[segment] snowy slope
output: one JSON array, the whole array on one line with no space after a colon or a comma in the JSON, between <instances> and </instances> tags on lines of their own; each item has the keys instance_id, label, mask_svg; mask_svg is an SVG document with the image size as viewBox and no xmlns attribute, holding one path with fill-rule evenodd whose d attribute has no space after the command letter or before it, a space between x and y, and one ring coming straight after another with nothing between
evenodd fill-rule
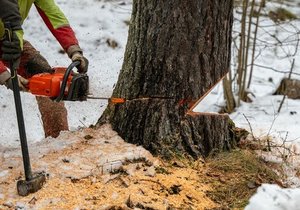
<instances>
[{"instance_id":1,"label":"snowy slope","mask_svg":"<svg viewBox=\"0 0 300 210\"><path fill-rule=\"evenodd\" d=\"M131 1L101 1L91 0L75 1L59 0L57 2L68 18L75 32L86 57L89 59L90 64L88 73L90 78L90 92L96 96L109 97L117 80L118 74L122 64L124 51L126 45L128 26L124 21L129 21L131 13ZM59 53L61 48L47 28L33 7L29 16L24 25L25 33L25 39L29 40L46 58L51 66L66 66L71 62L66 54ZM12 93L4 87L0 87L0 122L6 122L0 128L0 145L18 147L19 145L15 111ZM95 100L90 100L86 102L67 102L68 116L70 128L74 130L79 127L88 126L95 123L105 108L107 101ZM30 94L26 93L22 93L23 107L28 140L30 142L40 141L44 136L40 115L34 97ZM118 42L118 47L114 49L108 46L106 42L109 39Z\"/></svg>"},{"instance_id":2,"label":"snowy slope","mask_svg":"<svg viewBox=\"0 0 300 210\"><path fill-rule=\"evenodd\" d=\"M277 143L290 148L295 154L286 153L288 157L288 162L284 162L275 149L273 149L272 155L268 153L262 153L265 160L281 164L287 176L285 180L296 189L284 189L276 185L264 184L258 188L257 192L250 200L246 210L255 210L259 209L268 210L300 210L299 192L300 181L297 173L299 166L300 131L299 127L300 123L300 100L296 100L286 99L279 114L277 111L284 96L276 96L272 95L279 85L282 78L287 77L291 68L292 60L295 59L295 64L291 78L299 80L300 70L299 53L297 48L298 44L300 23L299 19L286 24L280 24L276 27L273 22L266 18L262 18L261 25L265 27L260 31L258 38L263 41L267 41L268 44L261 44L258 48L257 57L255 63L259 65L254 68L254 74L253 83L249 90L255 96L252 103L243 103L231 116L236 125L253 131L254 137L260 138L267 137ZM269 2L265 10L266 14L270 9L277 8L286 8L296 14L300 17L300 10L298 1L283 1L290 6ZM270 68L261 67L266 66Z\"/></svg>"}]
</instances>

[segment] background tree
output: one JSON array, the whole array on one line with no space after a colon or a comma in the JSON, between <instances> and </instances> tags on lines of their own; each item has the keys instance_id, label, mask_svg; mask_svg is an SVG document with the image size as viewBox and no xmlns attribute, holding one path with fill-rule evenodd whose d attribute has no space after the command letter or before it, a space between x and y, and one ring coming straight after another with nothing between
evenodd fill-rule
<instances>
[{"instance_id":1,"label":"background tree","mask_svg":"<svg viewBox=\"0 0 300 210\"><path fill-rule=\"evenodd\" d=\"M292 12L289 9L297 5L296 1L287 1L281 0L277 1L255 0L236 0L234 3L234 11L235 19L233 30L232 61L232 67L227 77L223 80L224 94L226 102L226 106L224 110L228 113L230 113L243 102L251 102L255 95L251 89L251 86L256 74L263 70L273 71L275 73L280 73L285 77L291 79L291 76L297 75L297 72L293 71L293 61L298 54L299 38L299 29L295 21L299 21L298 17ZM274 61L270 64L261 61L260 58L269 58L271 54L275 59L279 60L283 63L291 63L282 69L274 68ZM269 77L267 83L273 82L272 77ZM282 88L285 89L292 89L290 88ZM277 94L281 91L276 91ZM279 107L278 112L281 111ZM278 88L281 89L282 85Z\"/></svg>"},{"instance_id":2,"label":"background tree","mask_svg":"<svg viewBox=\"0 0 300 210\"><path fill-rule=\"evenodd\" d=\"M231 144L228 115L224 115L193 113L190 108L228 72L230 63L231 33L233 16L232 12L233 6L232 0L191 0L187 1L177 0L168 1L160 0L134 0L131 21L123 66L117 83L112 96L114 98L124 98L127 102L120 104L110 103L100 119L99 124L109 122L119 135L129 142L142 145L154 153L168 157L175 153L186 153L196 157L209 154L213 149L220 149L229 148Z\"/></svg>"}]
</instances>

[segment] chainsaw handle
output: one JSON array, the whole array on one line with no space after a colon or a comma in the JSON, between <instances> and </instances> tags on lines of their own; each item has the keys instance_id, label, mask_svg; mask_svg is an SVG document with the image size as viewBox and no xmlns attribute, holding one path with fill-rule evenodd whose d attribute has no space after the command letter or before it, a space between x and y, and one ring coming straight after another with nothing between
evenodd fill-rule
<instances>
[{"instance_id":1,"label":"chainsaw handle","mask_svg":"<svg viewBox=\"0 0 300 210\"><path fill-rule=\"evenodd\" d=\"M55 100L57 102L59 102L63 99L64 95L65 89L67 85L68 78L74 67L78 66L79 64L80 66L80 61L75 61L73 62L68 66L64 75L60 90L60 94L59 95Z\"/></svg>"}]
</instances>

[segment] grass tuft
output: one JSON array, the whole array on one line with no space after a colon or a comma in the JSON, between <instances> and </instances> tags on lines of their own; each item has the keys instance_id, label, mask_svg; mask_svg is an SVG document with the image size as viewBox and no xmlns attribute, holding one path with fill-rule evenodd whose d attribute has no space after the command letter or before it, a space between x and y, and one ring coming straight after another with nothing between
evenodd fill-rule
<instances>
[{"instance_id":1,"label":"grass tuft","mask_svg":"<svg viewBox=\"0 0 300 210\"><path fill-rule=\"evenodd\" d=\"M242 150L238 149L231 152L225 152L218 155L209 159L208 162L210 170L208 173L209 177L209 181L212 184L213 190L208 192L208 196L214 201L219 204L225 209L243 209L248 203L249 199L255 192L257 188L263 183L273 183L280 178L261 160L257 156L253 151L246 150Z\"/></svg>"}]
</instances>

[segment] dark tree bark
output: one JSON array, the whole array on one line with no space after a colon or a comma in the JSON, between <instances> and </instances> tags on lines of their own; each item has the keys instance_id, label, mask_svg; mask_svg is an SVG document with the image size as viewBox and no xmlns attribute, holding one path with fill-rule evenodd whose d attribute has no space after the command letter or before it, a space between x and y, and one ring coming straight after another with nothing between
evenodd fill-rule
<instances>
[{"instance_id":1,"label":"dark tree bark","mask_svg":"<svg viewBox=\"0 0 300 210\"><path fill-rule=\"evenodd\" d=\"M126 141L142 145L154 153L169 156L170 154L186 152L194 157L202 155L206 156L214 149L222 149L230 147L228 124L229 119L227 115L201 114L189 111L190 107L194 104L228 72L230 63L230 55L233 0L174 0L170 1L160 0L134 0L128 39L123 66L112 97L126 99L125 104L110 104L99 120L99 124L107 122L111 123L113 127Z\"/></svg>"}]
</instances>

